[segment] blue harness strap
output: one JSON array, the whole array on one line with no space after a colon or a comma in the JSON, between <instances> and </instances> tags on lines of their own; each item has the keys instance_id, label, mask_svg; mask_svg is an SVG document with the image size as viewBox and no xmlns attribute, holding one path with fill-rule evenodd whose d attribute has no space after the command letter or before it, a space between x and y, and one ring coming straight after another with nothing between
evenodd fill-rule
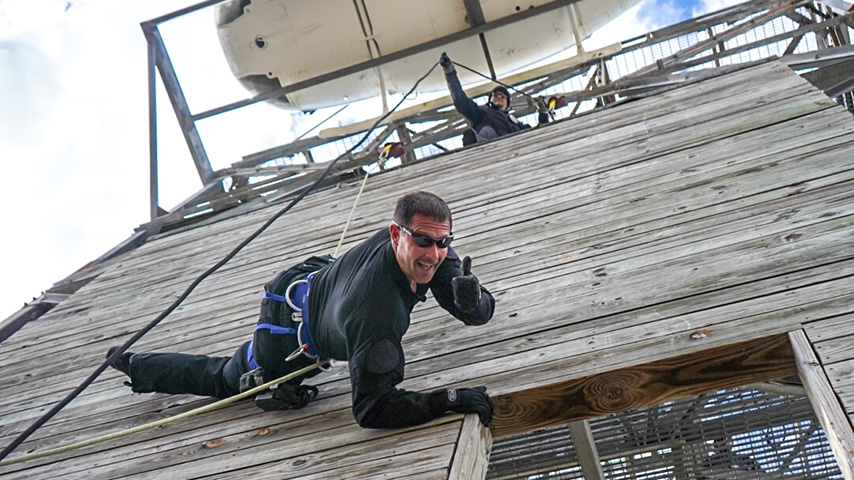
<instances>
[{"instance_id":1,"label":"blue harness strap","mask_svg":"<svg viewBox=\"0 0 854 480\"><path fill-rule=\"evenodd\" d=\"M310 273L306 278L306 281L297 283L293 290L293 297L290 302L297 307L301 311L302 321L305 327L298 330L294 328L283 327L267 323L258 324L253 331L264 329L269 330L271 334L289 334L298 336L298 343L308 346L306 352L312 356L319 358L320 353L313 341L311 335L308 321L309 317L308 312L308 296L310 288L310 283L314 273ZM254 340L251 340L247 350L247 362L252 370L260 367L254 357L253 350ZM286 297L269 292L265 292L264 299L268 299L281 302L289 303Z\"/></svg>"},{"instance_id":2,"label":"blue harness strap","mask_svg":"<svg viewBox=\"0 0 854 480\"><path fill-rule=\"evenodd\" d=\"M286 297L269 292L265 292L264 299L269 299L281 302L287 302Z\"/></svg>"},{"instance_id":3,"label":"blue harness strap","mask_svg":"<svg viewBox=\"0 0 854 480\"><path fill-rule=\"evenodd\" d=\"M251 371L260 367L254 357L253 350L254 340L250 340L247 350L247 357L246 359Z\"/></svg>"},{"instance_id":4,"label":"blue harness strap","mask_svg":"<svg viewBox=\"0 0 854 480\"><path fill-rule=\"evenodd\" d=\"M272 324L268 324L264 323L265 324L260 324L255 327L254 331L261 329L265 329L269 330L273 334L290 334L294 335L297 333L296 330L297 329L278 326Z\"/></svg>"},{"instance_id":5,"label":"blue harness strap","mask_svg":"<svg viewBox=\"0 0 854 480\"><path fill-rule=\"evenodd\" d=\"M311 281L315 273L313 272L306 277L306 282L300 282L295 287L292 302L301 310L303 327L298 330L299 344L308 346L306 353L315 358L322 358L321 353L313 341L310 331L310 316L308 308L308 300Z\"/></svg>"}]
</instances>

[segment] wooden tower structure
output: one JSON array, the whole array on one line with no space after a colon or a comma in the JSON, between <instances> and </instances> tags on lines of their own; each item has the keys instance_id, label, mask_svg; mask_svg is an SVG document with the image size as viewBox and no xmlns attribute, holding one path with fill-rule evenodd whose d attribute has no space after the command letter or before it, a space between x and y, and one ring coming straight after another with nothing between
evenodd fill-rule
<instances>
[{"instance_id":1,"label":"wooden tower structure","mask_svg":"<svg viewBox=\"0 0 854 480\"><path fill-rule=\"evenodd\" d=\"M464 327L430 300L416 308L404 345L407 357L405 389L424 391L450 386L487 385L497 407L494 425L486 430L474 416L450 415L416 428L371 431L360 428L352 418L347 365L310 379L322 392L317 400L299 411L263 412L247 401L140 433L59 454L0 467L2 478L309 478L485 478L493 439L563 423L572 424L575 448L596 452L584 444L586 419L758 382L797 378L809 399L845 480L854 480L854 120L850 112L851 50L847 41L813 54L813 83L793 71L799 41L808 36L846 38L854 13L834 13L814 3L757 1L651 35L641 42L676 40L690 29L713 30L721 23L740 31L717 34L655 60L639 75L602 80L611 54L596 53L537 84L593 104L587 112L569 105L564 119L488 143L455 150L441 142L460 133L458 117L424 110L411 115L437 123L415 134L412 117L396 116L382 129L387 134L409 135L409 159L370 178L344 243L345 250L388 224L397 197L418 188L437 193L453 207L457 251L473 257L473 270L496 297L496 316L484 327ZM226 172L206 172L213 180L234 175L233 190L219 191L210 184L187 204L140 227L138 233L93 266L58 284L54 307L33 321L22 322L26 311L2 324L21 327L0 344L0 443L7 445L102 362L108 347L122 343L174 300L191 282L276 212L313 174L275 182L312 169L312 162L270 164L271 156L290 157L329 140L318 137L250 156ZM351 157L326 186L310 195L195 290L181 306L132 349L228 355L253 332L264 283L281 270L311 255L333 252L361 182L359 166L377 161L372 146ZM121 374L110 369L9 457L66 445L178 414L212 401L196 397L130 393ZM777 59L727 63L728 40L781 16L800 26L768 41L795 45ZM562 82L580 72L596 79L574 94ZM415 149L434 144L448 152L420 157ZM250 194L249 176L272 175ZM711 71L687 69L712 62ZM828 15L807 19L811 8ZM584 478L596 478L589 465Z\"/></svg>"}]
</instances>

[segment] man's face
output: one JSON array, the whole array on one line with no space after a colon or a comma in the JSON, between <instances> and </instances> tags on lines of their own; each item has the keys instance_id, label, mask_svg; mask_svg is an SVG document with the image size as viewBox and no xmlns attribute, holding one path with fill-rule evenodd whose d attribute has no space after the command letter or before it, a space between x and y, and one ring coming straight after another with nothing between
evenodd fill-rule
<instances>
[{"instance_id":1,"label":"man's face","mask_svg":"<svg viewBox=\"0 0 854 480\"><path fill-rule=\"evenodd\" d=\"M416 284L425 284L429 283L439 266L446 257L448 248L439 248L434 242L426 247L420 247L414 243L411 236L395 224L391 224L390 229L391 239L397 261L406 277L410 280L411 286L414 292ZM426 235L435 239L440 239L451 235L449 220L442 221L420 214L414 214L409 225L403 225L413 233Z\"/></svg>"},{"instance_id":2,"label":"man's face","mask_svg":"<svg viewBox=\"0 0 854 480\"><path fill-rule=\"evenodd\" d=\"M506 111L509 106L509 100L503 93L499 91L500 92L493 92L490 97L490 100L495 107L502 111Z\"/></svg>"}]
</instances>

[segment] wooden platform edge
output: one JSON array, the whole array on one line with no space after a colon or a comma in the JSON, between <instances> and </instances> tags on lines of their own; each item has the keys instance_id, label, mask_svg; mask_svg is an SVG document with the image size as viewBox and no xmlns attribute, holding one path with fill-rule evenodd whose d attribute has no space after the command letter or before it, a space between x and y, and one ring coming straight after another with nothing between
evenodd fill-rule
<instances>
[{"instance_id":1,"label":"wooden platform edge","mask_svg":"<svg viewBox=\"0 0 854 480\"><path fill-rule=\"evenodd\" d=\"M688 353L640 365L631 366L607 372L559 382L527 390L494 396L495 414L491 432L496 438L558 424L615 413L726 388L732 388L751 383L788 377L797 374L791 343L786 333L780 334Z\"/></svg>"},{"instance_id":2,"label":"wooden platform edge","mask_svg":"<svg viewBox=\"0 0 854 480\"><path fill-rule=\"evenodd\" d=\"M486 476L492 444L492 436L489 428L485 427L476 414L467 414L462 423L461 430L449 472L448 480L484 480Z\"/></svg>"},{"instance_id":3,"label":"wooden platform edge","mask_svg":"<svg viewBox=\"0 0 854 480\"><path fill-rule=\"evenodd\" d=\"M803 329L788 333L795 357L798 374L805 388L808 397L824 430L829 443L838 463L843 476L847 480L854 480L854 430L831 386L830 382L809 341Z\"/></svg>"}]
</instances>

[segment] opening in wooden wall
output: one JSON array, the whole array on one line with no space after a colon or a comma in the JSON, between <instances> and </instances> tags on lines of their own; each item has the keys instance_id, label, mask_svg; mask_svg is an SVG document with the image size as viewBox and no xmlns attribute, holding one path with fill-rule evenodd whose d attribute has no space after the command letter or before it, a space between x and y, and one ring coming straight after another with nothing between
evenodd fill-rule
<instances>
[{"instance_id":1,"label":"opening in wooden wall","mask_svg":"<svg viewBox=\"0 0 854 480\"><path fill-rule=\"evenodd\" d=\"M798 375L791 343L787 334L776 335L685 354L649 363L550 384L527 390L494 397L495 415L491 431L494 438L534 430L538 428L616 413L672 400L763 381L792 377Z\"/></svg>"},{"instance_id":2,"label":"opening in wooden wall","mask_svg":"<svg viewBox=\"0 0 854 480\"><path fill-rule=\"evenodd\" d=\"M768 390L769 381L788 379L799 385L796 357L789 334L779 334L580 378L495 397L496 415L491 431L496 439L490 461L490 478L584 478L591 480L606 478L646 479L693 478L699 479L734 478L843 478L827 440L802 386L795 393ZM536 450L544 444L550 453L544 455ZM782 476L765 475L772 469ZM545 458L550 466L540 469Z\"/></svg>"},{"instance_id":3,"label":"opening in wooden wall","mask_svg":"<svg viewBox=\"0 0 854 480\"><path fill-rule=\"evenodd\" d=\"M563 424L501 438L494 442L486 479L516 479L593 480L605 478L614 480L737 479L842 479L842 474L823 429L802 386L763 381L748 387L728 389L589 419L589 439L584 436L584 425ZM583 465L592 456L597 456L599 468L591 473L591 464Z\"/></svg>"}]
</instances>

